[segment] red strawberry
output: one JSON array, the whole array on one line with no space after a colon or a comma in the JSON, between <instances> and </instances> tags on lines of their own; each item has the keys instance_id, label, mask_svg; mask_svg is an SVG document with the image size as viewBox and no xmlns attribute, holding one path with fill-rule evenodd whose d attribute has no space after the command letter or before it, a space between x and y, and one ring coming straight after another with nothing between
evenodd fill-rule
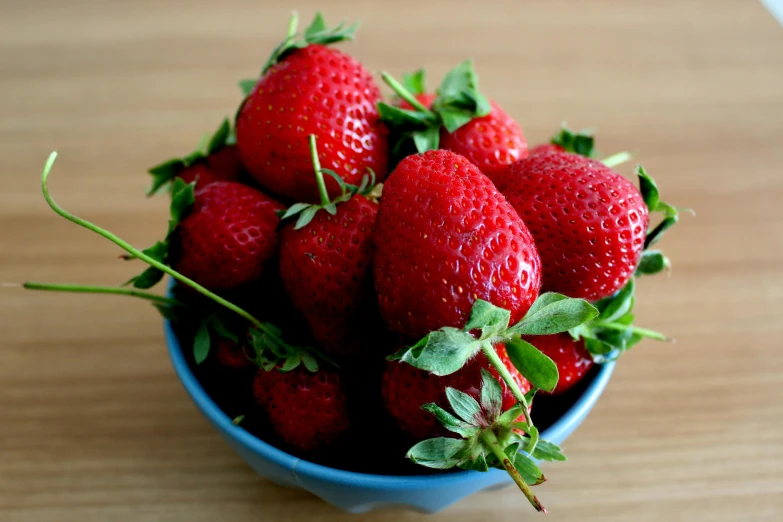
<instances>
[{"instance_id":1,"label":"red strawberry","mask_svg":"<svg viewBox=\"0 0 783 522\"><path fill-rule=\"evenodd\" d=\"M521 219L488 178L465 158L449 151L439 150L409 156L400 163L385 184L376 227L376 250L374 272L380 310L392 330L416 339L443 326L461 327L465 324L473 303L479 298L510 311L512 325L524 315L537 297L540 285L540 262L532 237Z\"/></svg>"},{"instance_id":2,"label":"red strawberry","mask_svg":"<svg viewBox=\"0 0 783 522\"><path fill-rule=\"evenodd\" d=\"M527 143L520 127L514 120L495 103L491 102L492 110L488 115L474 119L459 128L452 133L447 133L445 129L441 132L440 147L452 151L465 157L475 165L488 177L494 181L498 173L506 168L512 163L527 156Z\"/></svg>"},{"instance_id":3,"label":"red strawberry","mask_svg":"<svg viewBox=\"0 0 783 522\"><path fill-rule=\"evenodd\" d=\"M560 154L536 155L516 163L497 181L497 186L523 219L536 240L543 267L543 289L593 301L609 296L625 285L636 269L643 250L648 223L648 210L641 195L634 185L602 163L574 154Z\"/></svg>"},{"instance_id":4,"label":"red strawberry","mask_svg":"<svg viewBox=\"0 0 783 522\"><path fill-rule=\"evenodd\" d=\"M216 358L219 364L225 367L233 369L241 369L253 366L254 364L247 356L244 345L229 339L221 338L216 342Z\"/></svg>"},{"instance_id":5,"label":"red strawberry","mask_svg":"<svg viewBox=\"0 0 783 522\"><path fill-rule=\"evenodd\" d=\"M177 176L187 183L196 182L198 187L202 187L207 184L217 181L238 181L244 173L244 169L239 159L237 150L235 146L227 146L201 160L198 161L183 169Z\"/></svg>"},{"instance_id":6,"label":"red strawberry","mask_svg":"<svg viewBox=\"0 0 783 522\"><path fill-rule=\"evenodd\" d=\"M388 362L383 376L382 391L386 408L401 429L414 438L418 440L447 434L433 415L420 407L427 403L435 403L444 408L448 407L445 391L448 386L465 392L479 399L482 380L480 369L485 368L499 381L503 394L502 410L506 411L516 404L516 400L508 387L498 376L497 370L489 364L484 354L480 353L457 372L449 375L440 377L401 362ZM496 345L495 348L503 363L524 393L530 390L530 384L518 371L510 361L503 345Z\"/></svg>"},{"instance_id":7,"label":"red strawberry","mask_svg":"<svg viewBox=\"0 0 783 522\"><path fill-rule=\"evenodd\" d=\"M535 146L529 150L529 156L537 155L542 154L548 154L555 153L564 152L564 150L561 146L550 143Z\"/></svg>"},{"instance_id":8,"label":"red strawberry","mask_svg":"<svg viewBox=\"0 0 783 522\"><path fill-rule=\"evenodd\" d=\"M404 76L404 87L384 72L383 78L402 99L397 109L381 104L382 118L392 130L393 154L397 157L408 154L412 147L409 141L411 137L418 152L438 148L450 150L467 158L491 179L513 162L527 156L527 143L519 125L494 102L489 102L477 89L477 78L471 62L467 61L448 73L441 84L437 96L423 94L424 84L423 71Z\"/></svg>"},{"instance_id":9,"label":"red strawberry","mask_svg":"<svg viewBox=\"0 0 783 522\"><path fill-rule=\"evenodd\" d=\"M315 136L310 136L310 145L315 162L314 167L316 181L323 189L321 205L299 205L286 213L285 219L299 214L299 219L284 226L280 236L280 274L292 303L306 318L314 337L324 344L324 351L333 356L357 355L369 347L363 342L378 332L370 332L378 324L374 320L377 316L372 277L372 234L376 219L378 205L361 194L350 195L344 185L343 194L333 202L329 200L324 187L324 179L316 151Z\"/></svg>"},{"instance_id":10,"label":"red strawberry","mask_svg":"<svg viewBox=\"0 0 783 522\"><path fill-rule=\"evenodd\" d=\"M593 365L593 358L586 349L583 340L575 341L568 333L542 336L525 336L526 340L552 359L558 367L559 379L557 385L551 394L556 395L564 393L570 389L583 378Z\"/></svg>"},{"instance_id":11,"label":"red strawberry","mask_svg":"<svg viewBox=\"0 0 783 522\"><path fill-rule=\"evenodd\" d=\"M173 268L211 290L228 290L257 280L261 274L264 263L276 254L278 242L276 227L280 220L275 213L284 207L258 190L236 182L214 182L197 190L191 212L179 224L174 233L172 249Z\"/></svg>"},{"instance_id":12,"label":"red strawberry","mask_svg":"<svg viewBox=\"0 0 783 522\"><path fill-rule=\"evenodd\" d=\"M308 452L318 451L338 443L349 429L349 421L346 397L340 376L335 372L322 368L313 373L301 365L288 372L282 372L275 369L268 371L261 369L257 372L254 384L254 393L256 401L267 413L274 429L284 442L299 451Z\"/></svg>"},{"instance_id":13,"label":"red strawberry","mask_svg":"<svg viewBox=\"0 0 783 522\"><path fill-rule=\"evenodd\" d=\"M250 174L265 188L285 198L296 201L315 202L319 197L307 146L307 136L316 133L321 141L323 167L336 171L347 183L358 184L369 168L382 180L387 170L387 141L385 128L378 120L376 104L382 96L370 73L355 59L336 50L317 44L334 40L307 37L298 44L307 46L297 49L292 42L273 57L271 66L266 70L244 102L237 116L237 143L241 157ZM327 179L327 186L331 195L339 194L339 186L333 179Z\"/></svg>"}]
</instances>

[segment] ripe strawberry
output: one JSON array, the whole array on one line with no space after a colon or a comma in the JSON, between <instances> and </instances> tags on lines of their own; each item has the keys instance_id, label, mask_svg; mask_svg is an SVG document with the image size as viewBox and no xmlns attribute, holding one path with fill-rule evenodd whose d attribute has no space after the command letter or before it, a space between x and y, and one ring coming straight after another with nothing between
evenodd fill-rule
<instances>
[{"instance_id":1,"label":"ripe strawberry","mask_svg":"<svg viewBox=\"0 0 783 522\"><path fill-rule=\"evenodd\" d=\"M497 185L525 222L534 236L543 267L543 289L593 301L609 296L625 285L634 273L644 248L648 221L648 210L640 193L630 182L602 163L574 154L562 153L534 156L517 162L497 181Z\"/></svg>"},{"instance_id":2,"label":"ripe strawberry","mask_svg":"<svg viewBox=\"0 0 783 522\"><path fill-rule=\"evenodd\" d=\"M540 262L533 240L524 223L488 178L466 159L450 151L438 150L410 156L402 160L385 184L376 227L376 249L374 273L381 314L393 330L415 339L444 326L461 326L465 324L473 304L479 298L510 311L513 325L524 315L537 297L540 285Z\"/></svg>"},{"instance_id":3,"label":"ripe strawberry","mask_svg":"<svg viewBox=\"0 0 783 522\"><path fill-rule=\"evenodd\" d=\"M241 369L253 366L254 364L248 357L243 343L234 341L229 339L221 338L216 342L216 358L219 364L230 369Z\"/></svg>"},{"instance_id":4,"label":"ripe strawberry","mask_svg":"<svg viewBox=\"0 0 783 522\"><path fill-rule=\"evenodd\" d=\"M264 263L276 254L278 243L276 228L279 222L276 212L285 208L258 190L236 182L215 182L200 188L195 194L195 200L190 213L179 224L174 231L172 249L173 268L211 290L227 290L253 282L260 277Z\"/></svg>"},{"instance_id":5,"label":"ripe strawberry","mask_svg":"<svg viewBox=\"0 0 783 522\"><path fill-rule=\"evenodd\" d=\"M557 153L564 152L564 149L560 146L555 144L549 143L541 144L529 149L529 156L545 154Z\"/></svg>"},{"instance_id":6,"label":"ripe strawberry","mask_svg":"<svg viewBox=\"0 0 783 522\"><path fill-rule=\"evenodd\" d=\"M453 387L479 399L482 380L480 371L483 367L499 380L502 391L502 410L506 411L516 404L516 400L508 387L498 376L497 370L489 364L485 355L480 353L459 370L449 375L440 377L418 369L408 364L399 362L388 361L383 377L382 390L385 407L401 429L417 441L445 434L436 417L420 407L427 403L435 403L444 408L449 407L445 392L447 387ZM509 360L504 345L496 345L495 348L503 363L524 393L530 390L531 385L519 372Z\"/></svg>"},{"instance_id":7,"label":"ripe strawberry","mask_svg":"<svg viewBox=\"0 0 783 522\"><path fill-rule=\"evenodd\" d=\"M381 180L387 173L387 140L385 128L378 120L376 104L382 96L370 73L354 58L321 44L352 38L354 28L327 31L319 14L302 39L289 38L270 60L261 77L243 103L237 116L237 143L240 155L250 174L265 188L284 198L296 201L315 202L319 197L307 146L307 135L317 134L322 143L322 164L340 175L347 183L358 184L369 167ZM327 179L327 187L332 196L339 194L339 186L333 179Z\"/></svg>"},{"instance_id":8,"label":"ripe strawberry","mask_svg":"<svg viewBox=\"0 0 783 522\"><path fill-rule=\"evenodd\" d=\"M259 368L254 383L254 393L256 401L267 413L274 429L284 442L297 450L304 452L317 451L339 443L350 427L346 397L340 376L336 372L323 368L313 373L301 365L286 373L273 368L269 372Z\"/></svg>"},{"instance_id":9,"label":"ripe strawberry","mask_svg":"<svg viewBox=\"0 0 783 522\"><path fill-rule=\"evenodd\" d=\"M237 181L244 175L244 168L240 162L228 119L225 119L206 144L206 149L203 143L196 151L185 157L172 159L151 168L149 172L153 178L153 184L148 192L150 196L177 177L188 184L196 181L198 187L217 181Z\"/></svg>"},{"instance_id":10,"label":"ripe strawberry","mask_svg":"<svg viewBox=\"0 0 783 522\"><path fill-rule=\"evenodd\" d=\"M547 154L555 152L569 152L592 158L595 154L594 143L595 139L591 131L585 130L577 132L571 130L563 124L559 132L552 137L549 143L536 146L530 150L530 155L539 154Z\"/></svg>"},{"instance_id":11,"label":"ripe strawberry","mask_svg":"<svg viewBox=\"0 0 783 522\"><path fill-rule=\"evenodd\" d=\"M409 153L410 147L408 140L412 138L418 152L438 148L450 150L467 158L491 179L513 162L528 156L527 143L520 127L499 105L484 98L477 90L478 79L469 60L448 73L441 85L436 96L424 94L422 71L406 76L403 87L385 73L383 78L402 99L396 111L382 103L380 107L382 118L393 131L393 155L400 156Z\"/></svg>"},{"instance_id":12,"label":"ripe strawberry","mask_svg":"<svg viewBox=\"0 0 783 522\"><path fill-rule=\"evenodd\" d=\"M379 205L361 194L351 195L343 184L343 194L332 203L326 194L323 176L315 147L315 135L310 140L315 163L314 168L318 186L323 188L321 205L299 205L291 212L286 213L286 218L299 214L300 219L283 227L280 236L280 275L293 304L306 318L314 337L321 342L326 353L336 357L359 354L369 348L366 341L378 333L373 327L378 327L372 276L372 234Z\"/></svg>"},{"instance_id":13,"label":"ripe strawberry","mask_svg":"<svg viewBox=\"0 0 783 522\"><path fill-rule=\"evenodd\" d=\"M563 333L545 336L523 336L525 340L532 344L555 362L559 373L559 379L557 385L551 394L558 395L566 392L582 379L594 364L593 358L587 350L582 339L576 341L567 333Z\"/></svg>"}]
</instances>

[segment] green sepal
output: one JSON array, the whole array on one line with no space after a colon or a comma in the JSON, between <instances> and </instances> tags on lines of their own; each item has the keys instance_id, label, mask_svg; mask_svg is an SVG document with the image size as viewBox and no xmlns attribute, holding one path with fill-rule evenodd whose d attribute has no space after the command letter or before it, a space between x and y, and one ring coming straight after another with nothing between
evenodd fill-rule
<instances>
[{"instance_id":1,"label":"green sepal","mask_svg":"<svg viewBox=\"0 0 783 522\"><path fill-rule=\"evenodd\" d=\"M549 357L539 350L533 345L522 339L513 339L505 342L507 354L514 365L527 380L534 386L545 391L551 392L556 387L559 377L557 366Z\"/></svg>"},{"instance_id":2,"label":"green sepal","mask_svg":"<svg viewBox=\"0 0 783 522\"><path fill-rule=\"evenodd\" d=\"M590 158L595 157L595 139L591 130L583 130L576 133L563 124L559 132L551 138L550 142L568 152L581 155Z\"/></svg>"},{"instance_id":3,"label":"green sepal","mask_svg":"<svg viewBox=\"0 0 783 522\"><path fill-rule=\"evenodd\" d=\"M450 406L457 416L467 423L474 425L481 422L479 419L483 419L481 407L477 401L473 397L466 393L451 387L446 387L446 396Z\"/></svg>"},{"instance_id":4,"label":"green sepal","mask_svg":"<svg viewBox=\"0 0 783 522\"><path fill-rule=\"evenodd\" d=\"M424 69L419 69L411 73L404 73L402 79L402 85L410 92L415 95L425 94L426 90L426 73Z\"/></svg>"},{"instance_id":5,"label":"green sepal","mask_svg":"<svg viewBox=\"0 0 783 522\"><path fill-rule=\"evenodd\" d=\"M208 326L206 321L202 321L199 325L194 337L193 353L196 364L200 364L205 361L209 353L211 341Z\"/></svg>"},{"instance_id":6,"label":"green sepal","mask_svg":"<svg viewBox=\"0 0 783 522\"><path fill-rule=\"evenodd\" d=\"M481 367L482 384L480 400L481 400L481 407L488 422L493 423L497 420L500 415L502 407L502 390L498 381L485 369Z\"/></svg>"},{"instance_id":7,"label":"green sepal","mask_svg":"<svg viewBox=\"0 0 783 522\"><path fill-rule=\"evenodd\" d=\"M427 439L416 444L407 452L406 457L415 463L429 468L440 469L448 469L453 467L459 463L460 459L454 456L460 452L470 443L466 440L443 437Z\"/></svg>"},{"instance_id":8,"label":"green sepal","mask_svg":"<svg viewBox=\"0 0 783 522\"><path fill-rule=\"evenodd\" d=\"M540 295L522 320L511 328L510 332L514 335L544 335L562 332L592 319L598 315L598 310L586 301L579 299L570 298L564 295L550 292Z\"/></svg>"},{"instance_id":9,"label":"green sepal","mask_svg":"<svg viewBox=\"0 0 783 522\"><path fill-rule=\"evenodd\" d=\"M427 412L433 414L443 427L453 432L463 437L468 438L476 434L479 428L462 421L444 409L433 403L430 403L422 405L422 409Z\"/></svg>"},{"instance_id":10,"label":"green sepal","mask_svg":"<svg viewBox=\"0 0 783 522\"><path fill-rule=\"evenodd\" d=\"M512 459L515 468L520 474L528 485L533 486L539 485L546 481L546 479L543 473L536 463L526 454L521 452L517 452L509 455L509 458Z\"/></svg>"},{"instance_id":11,"label":"green sepal","mask_svg":"<svg viewBox=\"0 0 783 522\"><path fill-rule=\"evenodd\" d=\"M650 215L655 212L661 212L663 217L660 223L648 231L645 239L644 248L645 250L656 243L660 240L664 232L677 223L679 219L679 209L661 200L659 190L656 182L646 171L643 166L637 164L636 173L639 179L640 192Z\"/></svg>"},{"instance_id":12,"label":"green sepal","mask_svg":"<svg viewBox=\"0 0 783 522\"><path fill-rule=\"evenodd\" d=\"M248 79L240 79L237 84L244 97L246 97L250 95L254 89L258 81L258 78L250 78Z\"/></svg>"},{"instance_id":13,"label":"green sepal","mask_svg":"<svg viewBox=\"0 0 783 522\"><path fill-rule=\"evenodd\" d=\"M645 250L642 254L639 264L636 269L635 275L653 275L670 269L671 267L669 259L660 251L656 250Z\"/></svg>"},{"instance_id":14,"label":"green sepal","mask_svg":"<svg viewBox=\"0 0 783 522\"><path fill-rule=\"evenodd\" d=\"M478 77L474 70L472 60L466 60L447 73L438 89L437 96L433 103L432 110L439 115L447 132L452 133L465 124L475 118L488 115L492 109L488 99L478 91Z\"/></svg>"},{"instance_id":15,"label":"green sepal","mask_svg":"<svg viewBox=\"0 0 783 522\"><path fill-rule=\"evenodd\" d=\"M353 40L359 26L358 22L346 28L344 21L330 30L327 26L322 14L318 11L311 22L302 35L295 33L297 21L293 20L292 33L275 48L261 71L261 77L273 66L278 63L294 50L304 48L311 44L328 45L334 43Z\"/></svg>"},{"instance_id":16,"label":"green sepal","mask_svg":"<svg viewBox=\"0 0 783 522\"><path fill-rule=\"evenodd\" d=\"M481 348L481 342L477 340L468 332L454 328L448 327L432 332L426 336L413 346L402 349L388 357L388 359L404 362L422 370L427 371L439 376L448 375L457 371Z\"/></svg>"}]
</instances>

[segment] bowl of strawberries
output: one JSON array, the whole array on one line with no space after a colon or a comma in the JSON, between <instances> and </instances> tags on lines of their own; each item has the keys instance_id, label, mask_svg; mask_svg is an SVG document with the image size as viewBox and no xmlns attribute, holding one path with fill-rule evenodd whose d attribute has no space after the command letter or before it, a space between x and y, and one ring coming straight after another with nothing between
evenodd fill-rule
<instances>
[{"instance_id":1,"label":"bowl of strawberries","mask_svg":"<svg viewBox=\"0 0 783 522\"><path fill-rule=\"evenodd\" d=\"M309 491L330 503L353 513L396 505L433 513L478 490L513 483L537 511L546 511L532 489L545 480L541 463L566 460L559 446L585 418L605 388L619 356L644 339L666 341L664 334L634 325L635 279L667 270L670 261L653 246L678 219L678 209L661 200L656 182L638 165L638 187L612 168L631 158L626 152L598 159L592 134L562 128L549 143L529 149L518 122L481 92L471 60L449 70L434 93L426 90L423 70L397 80L385 72L379 76L395 95L385 100L373 75L357 60L330 45L353 37L357 26L328 27L320 14L301 32L293 15L285 38L272 53L258 77L240 82L244 97L233 121L227 119L191 154L153 166L150 194L168 193L170 213L166 235L146 249L136 248L112 233L63 209L52 198L47 183L57 153L46 162L42 178L43 197L57 214L113 242L146 268L118 287L25 282L28 289L129 295L151 301L164 317L166 342L175 371L195 405L244 461L272 482ZM168 275L171 280L165 295L149 291Z\"/></svg>"}]
</instances>

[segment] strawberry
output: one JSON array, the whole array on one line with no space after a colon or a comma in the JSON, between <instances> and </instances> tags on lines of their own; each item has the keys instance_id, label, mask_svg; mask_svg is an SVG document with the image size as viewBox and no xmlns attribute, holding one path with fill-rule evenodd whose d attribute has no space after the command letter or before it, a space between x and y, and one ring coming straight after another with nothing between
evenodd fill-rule
<instances>
[{"instance_id":1,"label":"strawberry","mask_svg":"<svg viewBox=\"0 0 783 522\"><path fill-rule=\"evenodd\" d=\"M497 379L499 374L489 363L484 354L479 354L456 372L446 376L438 376L415 368L407 364L389 361L383 375L382 390L386 409L403 431L416 440L442 435L444 431L435 417L420 408L424 403L435 403L442 407L447 407L446 388L451 387L461 390L478 399L482 382L481 369L486 369ZM503 345L495 345L497 353L519 386L526 394L532 386L512 364ZM516 400L507 385L501 381L502 397L502 411L506 411L516 404Z\"/></svg>"},{"instance_id":2,"label":"strawberry","mask_svg":"<svg viewBox=\"0 0 783 522\"><path fill-rule=\"evenodd\" d=\"M286 444L299 451L310 452L321 450L338 443L348 430L350 423L347 411L347 402L341 379L338 373L322 368L313 373L301 365L290 371L284 372L274 369L267 371L259 368L254 383L254 395L257 402L268 414L273 428Z\"/></svg>"},{"instance_id":3,"label":"strawberry","mask_svg":"<svg viewBox=\"0 0 783 522\"><path fill-rule=\"evenodd\" d=\"M498 104L489 101L477 91L478 79L469 60L447 74L430 106L430 96L423 94L423 75L421 71L406 77L405 83L409 88L399 84L387 74L383 75L384 79L403 100L399 107L391 107L385 104L380 104L381 117L393 132L393 153L398 156L408 152L410 138L419 152L439 148L450 150L467 158L491 179L513 162L527 156L527 143L520 127Z\"/></svg>"},{"instance_id":4,"label":"strawberry","mask_svg":"<svg viewBox=\"0 0 783 522\"><path fill-rule=\"evenodd\" d=\"M528 336L522 337L554 361L557 366L559 377L557 385L551 393L553 395L558 395L566 392L582 379L594 364L591 354L586 350L584 340L575 340L568 334L561 333L547 336Z\"/></svg>"},{"instance_id":5,"label":"strawberry","mask_svg":"<svg viewBox=\"0 0 783 522\"><path fill-rule=\"evenodd\" d=\"M252 360L248 358L244 345L240 342L229 339L221 338L216 344L216 358L219 364L230 369L241 369L253 366Z\"/></svg>"},{"instance_id":6,"label":"strawberry","mask_svg":"<svg viewBox=\"0 0 783 522\"><path fill-rule=\"evenodd\" d=\"M529 150L529 156L556 153L565 152L562 147L558 145L550 143L541 144L534 147Z\"/></svg>"},{"instance_id":7,"label":"strawberry","mask_svg":"<svg viewBox=\"0 0 783 522\"><path fill-rule=\"evenodd\" d=\"M358 184L368 169L372 169L381 180L387 172L387 140L385 128L379 121L376 105L382 96L371 75L356 59L324 45L337 41L352 39L356 27L327 29L319 13L302 37L290 31L289 36L272 56L238 112L236 125L238 149L243 162L252 176L265 188L286 199L305 202L316 202L319 198L306 140L308 135L317 133L322 143L322 164L340 175L347 183ZM334 196L340 193L340 186L329 178L326 183L330 194Z\"/></svg>"},{"instance_id":8,"label":"strawberry","mask_svg":"<svg viewBox=\"0 0 783 522\"><path fill-rule=\"evenodd\" d=\"M543 289L593 301L610 296L626 284L636 269L645 245L645 235L649 219L647 208L641 194L629 181L601 163L575 154L561 154L535 155L513 164L497 183L498 187L524 220L535 238L543 268Z\"/></svg>"},{"instance_id":9,"label":"strawberry","mask_svg":"<svg viewBox=\"0 0 783 522\"><path fill-rule=\"evenodd\" d=\"M326 353L336 357L359 354L368 348L368 340L378 335L373 329L378 326L372 275L372 237L378 206L354 186L348 186L337 177L344 193L333 202L327 195L315 143L315 135L310 135L310 144L314 170L321 197L321 205L297 205L284 215L285 220L298 215L299 219L284 226L280 233L280 275L293 304L306 318L315 339L321 342Z\"/></svg>"},{"instance_id":10,"label":"strawberry","mask_svg":"<svg viewBox=\"0 0 783 522\"><path fill-rule=\"evenodd\" d=\"M260 277L265 262L276 254L278 242L276 228L279 222L276 212L285 208L258 190L236 182L214 182L195 192L195 201L189 214L178 225L173 233L172 256L172 267L187 277L212 290L228 290L253 282Z\"/></svg>"},{"instance_id":11,"label":"strawberry","mask_svg":"<svg viewBox=\"0 0 783 522\"><path fill-rule=\"evenodd\" d=\"M593 158L595 154L594 145L594 137L592 132L588 130L583 130L576 133L563 124L559 132L552 137L549 143L536 146L530 150L530 155L539 154L546 154L554 152L569 152L581 155L589 158Z\"/></svg>"},{"instance_id":12,"label":"strawberry","mask_svg":"<svg viewBox=\"0 0 783 522\"><path fill-rule=\"evenodd\" d=\"M519 320L536 299L540 285L540 261L531 235L517 214L488 178L466 159L450 151L438 150L406 157L397 167L385 184L378 214L374 273L380 311L392 330L416 339L443 326L461 326L465 323L476 299L484 299L511 312L512 323Z\"/></svg>"},{"instance_id":13,"label":"strawberry","mask_svg":"<svg viewBox=\"0 0 783 522\"><path fill-rule=\"evenodd\" d=\"M235 140L228 119L224 119L220 126L210 138L202 143L196 151L184 157L172 159L151 168L149 172L153 178L153 183L147 194L153 194L176 178L181 178L187 185L195 181L199 187L217 181L237 181L244 175L244 169L239 159L237 150L234 144Z\"/></svg>"}]
</instances>

